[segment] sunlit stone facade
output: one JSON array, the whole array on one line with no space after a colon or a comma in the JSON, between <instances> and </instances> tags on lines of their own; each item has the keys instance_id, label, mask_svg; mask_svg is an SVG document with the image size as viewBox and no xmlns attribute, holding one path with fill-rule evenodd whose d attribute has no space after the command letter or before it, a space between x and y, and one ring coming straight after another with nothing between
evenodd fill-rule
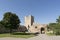
<instances>
[{"instance_id":1,"label":"sunlit stone facade","mask_svg":"<svg viewBox=\"0 0 60 40\"><path fill-rule=\"evenodd\" d=\"M34 17L31 15L27 16L25 16L25 27L27 28L28 32L33 33L46 33L47 29L47 25L46 24L42 24L36 23L34 21Z\"/></svg>"}]
</instances>

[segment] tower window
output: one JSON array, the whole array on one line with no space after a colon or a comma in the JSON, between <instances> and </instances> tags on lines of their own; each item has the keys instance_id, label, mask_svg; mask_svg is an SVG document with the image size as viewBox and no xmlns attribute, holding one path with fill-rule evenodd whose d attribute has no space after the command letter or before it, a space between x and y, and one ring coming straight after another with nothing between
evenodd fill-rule
<instances>
[{"instance_id":1,"label":"tower window","mask_svg":"<svg viewBox=\"0 0 60 40\"><path fill-rule=\"evenodd\" d=\"M37 26L34 27L37 28Z\"/></svg>"}]
</instances>

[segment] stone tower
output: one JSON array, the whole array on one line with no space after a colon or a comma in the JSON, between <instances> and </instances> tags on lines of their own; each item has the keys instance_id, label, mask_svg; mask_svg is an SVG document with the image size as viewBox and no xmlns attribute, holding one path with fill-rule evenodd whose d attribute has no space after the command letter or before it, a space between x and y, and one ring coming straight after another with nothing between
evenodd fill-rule
<instances>
[{"instance_id":1,"label":"stone tower","mask_svg":"<svg viewBox=\"0 0 60 40\"><path fill-rule=\"evenodd\" d=\"M25 25L28 30L29 28L30 27L33 25L34 21L34 17L31 15L27 16L25 16Z\"/></svg>"}]
</instances>

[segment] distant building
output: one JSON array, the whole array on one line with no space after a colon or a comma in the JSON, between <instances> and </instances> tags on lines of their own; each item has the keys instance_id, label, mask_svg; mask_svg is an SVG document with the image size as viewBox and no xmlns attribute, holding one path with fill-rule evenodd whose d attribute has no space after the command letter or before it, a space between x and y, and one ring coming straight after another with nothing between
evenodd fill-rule
<instances>
[{"instance_id":1,"label":"distant building","mask_svg":"<svg viewBox=\"0 0 60 40\"><path fill-rule=\"evenodd\" d=\"M34 23L34 17L31 15L27 16L25 16L25 25L23 25L27 28L28 32L33 33L46 33L47 29L47 25L45 24Z\"/></svg>"}]
</instances>

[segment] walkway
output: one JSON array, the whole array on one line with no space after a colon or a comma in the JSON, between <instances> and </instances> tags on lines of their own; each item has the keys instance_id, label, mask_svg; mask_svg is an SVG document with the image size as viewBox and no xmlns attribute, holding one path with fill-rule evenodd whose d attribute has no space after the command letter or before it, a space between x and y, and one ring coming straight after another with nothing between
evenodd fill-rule
<instances>
[{"instance_id":1,"label":"walkway","mask_svg":"<svg viewBox=\"0 0 60 40\"><path fill-rule=\"evenodd\" d=\"M60 40L60 36L48 36L44 34L39 34L39 36L34 37L26 39L24 38L14 38L8 37L4 38L0 38L0 40Z\"/></svg>"}]
</instances>

